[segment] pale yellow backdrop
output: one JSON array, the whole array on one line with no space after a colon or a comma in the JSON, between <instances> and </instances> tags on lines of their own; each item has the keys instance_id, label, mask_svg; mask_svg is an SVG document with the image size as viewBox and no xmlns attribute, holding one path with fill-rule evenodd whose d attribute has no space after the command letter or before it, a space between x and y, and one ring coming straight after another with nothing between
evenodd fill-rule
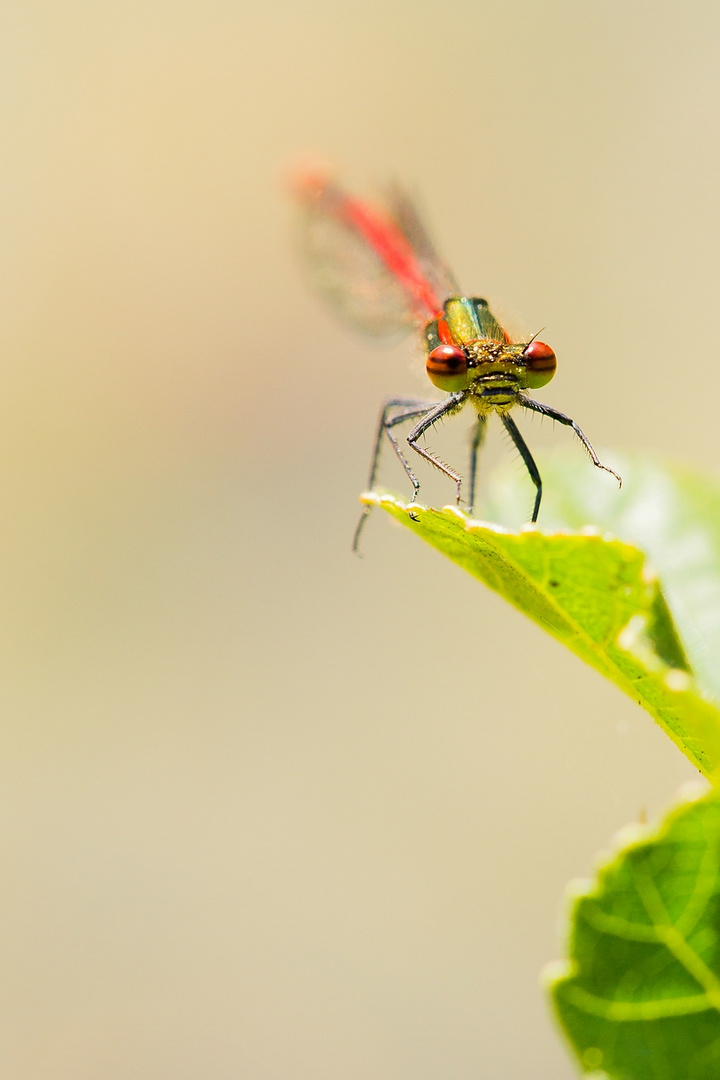
<instances>
[{"instance_id":1,"label":"pale yellow backdrop","mask_svg":"<svg viewBox=\"0 0 720 1080\"><path fill-rule=\"evenodd\" d=\"M720 10L715 4L607 0L360 2L178 0L28 1L0 13L0 704L0 1075L7 1080L566 1080L575 1072L548 1016L537 973L562 951L557 929L565 887L628 820L659 812L693 770L639 709L495 597L386 520L371 521L363 562L348 552L377 409L384 394L418 392L404 346L383 352L345 333L307 288L292 248L292 214L280 188L286 164L309 150L326 156L357 186L398 177L416 191L465 288L489 297L531 333L543 326L562 364L544 399L574 414L599 446L644 447L715 468L718 454L720 227ZM531 445L569 445L567 432L530 423ZM489 456L511 454L496 430Z\"/></svg>"}]
</instances>

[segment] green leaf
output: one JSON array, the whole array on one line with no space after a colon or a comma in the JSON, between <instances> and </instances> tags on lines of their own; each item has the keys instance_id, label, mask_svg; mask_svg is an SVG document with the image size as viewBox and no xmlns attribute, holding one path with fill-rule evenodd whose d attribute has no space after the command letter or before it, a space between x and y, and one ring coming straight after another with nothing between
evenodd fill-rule
<instances>
[{"instance_id":1,"label":"green leaf","mask_svg":"<svg viewBox=\"0 0 720 1080\"><path fill-rule=\"evenodd\" d=\"M655 831L639 825L621 834L620 847L599 870L595 881L576 888L570 911L570 960L547 970L546 977L559 1019L585 1072L595 1077L613 1080L714 1080L720 1073L720 798L716 790L678 806Z\"/></svg>"},{"instance_id":2,"label":"green leaf","mask_svg":"<svg viewBox=\"0 0 720 1080\"><path fill-rule=\"evenodd\" d=\"M472 521L454 507L439 510L407 505L390 496L367 495L363 501L382 508L519 608L646 708L691 761L706 777L720 782L720 713L711 700L720 681L720 606L712 601L720 595L720 491L711 488L709 497L700 479L690 482L649 463L612 462L625 477L624 493L610 487L581 460L584 467L541 465L548 496L541 510L543 530L526 526L515 532L498 525ZM643 539L665 575L701 677L697 680L656 575L638 546L600 534L597 524L609 529L614 520L616 532ZM491 506L498 519L521 521L528 499L527 486L501 479L494 484ZM581 528L592 510L597 526ZM709 636L717 648L712 656L703 641Z\"/></svg>"},{"instance_id":3,"label":"green leaf","mask_svg":"<svg viewBox=\"0 0 720 1080\"><path fill-rule=\"evenodd\" d=\"M582 455L569 456L551 455L541 463L544 486L541 522L544 531L577 530L588 522L642 549L661 579L664 592L697 677L708 698L720 697L720 484L717 478L690 468L664 463L644 456L608 457L623 477L623 488L620 492L610 479L589 469ZM482 511L489 519L512 528L526 516L529 497L526 479L516 471L498 470L491 476L489 496Z\"/></svg>"}]
</instances>

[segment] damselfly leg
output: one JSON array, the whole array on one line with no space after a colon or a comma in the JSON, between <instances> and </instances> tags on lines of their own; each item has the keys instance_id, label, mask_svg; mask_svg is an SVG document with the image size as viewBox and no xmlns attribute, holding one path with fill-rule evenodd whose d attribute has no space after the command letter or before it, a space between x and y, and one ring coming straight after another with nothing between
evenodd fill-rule
<instances>
[{"instance_id":1,"label":"damselfly leg","mask_svg":"<svg viewBox=\"0 0 720 1080\"><path fill-rule=\"evenodd\" d=\"M468 514L472 514L475 506L475 497L478 455L484 441L487 428L487 419L479 414L472 438L470 454L469 483L469 502L467 510Z\"/></svg>"}]
</instances>

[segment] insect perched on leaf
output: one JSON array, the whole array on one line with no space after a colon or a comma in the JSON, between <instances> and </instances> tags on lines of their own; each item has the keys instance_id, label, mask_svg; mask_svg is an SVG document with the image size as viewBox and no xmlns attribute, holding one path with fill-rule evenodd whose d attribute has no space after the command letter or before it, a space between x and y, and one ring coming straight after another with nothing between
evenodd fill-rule
<instances>
[{"instance_id":1,"label":"insect perched on leaf","mask_svg":"<svg viewBox=\"0 0 720 1080\"><path fill-rule=\"evenodd\" d=\"M295 179L294 189L305 209L303 241L316 284L346 319L360 329L380 336L416 328L423 334L428 378L446 396L441 402L391 397L382 405L367 489L374 488L383 436L388 438L413 487L411 506L418 500L420 484L398 440L397 428L402 422L415 421L406 437L408 447L454 481L458 505L461 499L462 475L418 442L438 421L470 405L478 414L471 445L467 508L472 513L478 457L489 415L496 411L520 454L537 491L531 521L537 521L542 495L542 483L538 468L509 410L519 407L546 416L573 429L595 466L622 480L613 470L602 464L584 432L569 416L526 395L546 385L556 373L556 356L551 347L536 339L514 343L495 318L486 300L462 295L450 270L439 257L411 202L402 191L391 189L385 208L379 209L345 192L322 172L309 172ZM352 545L355 552L370 508L365 506Z\"/></svg>"}]
</instances>

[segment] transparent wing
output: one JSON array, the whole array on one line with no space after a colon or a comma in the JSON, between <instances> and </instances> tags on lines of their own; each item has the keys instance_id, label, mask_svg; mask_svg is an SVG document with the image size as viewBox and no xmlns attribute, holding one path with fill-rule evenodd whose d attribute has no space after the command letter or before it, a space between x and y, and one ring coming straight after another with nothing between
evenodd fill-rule
<instances>
[{"instance_id":1,"label":"transparent wing","mask_svg":"<svg viewBox=\"0 0 720 1080\"><path fill-rule=\"evenodd\" d=\"M304 210L301 236L303 249L316 285L345 320L360 330L380 336L396 335L436 316L441 309L443 297L435 283L444 285L449 280L413 210L398 201L389 209L375 207L346 193L322 175L306 175L295 186Z\"/></svg>"},{"instance_id":2,"label":"transparent wing","mask_svg":"<svg viewBox=\"0 0 720 1080\"><path fill-rule=\"evenodd\" d=\"M399 184L391 184L387 190L388 207L393 220L406 238L415 253L425 275L435 291L443 300L449 296L460 294L461 290L453 273L447 264L439 255L414 203L406 191Z\"/></svg>"},{"instance_id":3,"label":"transparent wing","mask_svg":"<svg viewBox=\"0 0 720 1080\"><path fill-rule=\"evenodd\" d=\"M417 317L405 287L390 271L383 260L353 224L328 211L321 198L305 205L301 228L301 246L312 278L316 286L343 320L362 332L381 337L397 337L410 331L417 324Z\"/></svg>"}]
</instances>

